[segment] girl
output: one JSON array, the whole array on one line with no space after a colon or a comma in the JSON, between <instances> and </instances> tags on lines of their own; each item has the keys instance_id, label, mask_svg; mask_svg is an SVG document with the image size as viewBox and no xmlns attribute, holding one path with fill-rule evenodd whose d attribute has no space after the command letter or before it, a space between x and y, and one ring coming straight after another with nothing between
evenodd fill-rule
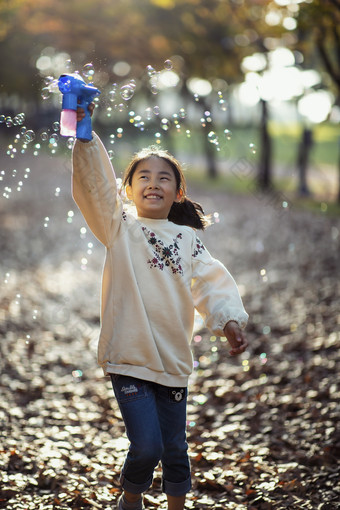
<instances>
[{"instance_id":1,"label":"girl","mask_svg":"<svg viewBox=\"0 0 340 510\"><path fill-rule=\"evenodd\" d=\"M154 469L161 460L163 475L163 489L167 496L169 510L183 510L186 493L191 489L190 472L185 429L188 378L192 370L192 355L190 350L195 308L199 311L209 329L217 336L226 336L231 346L231 355L242 353L248 345L243 332L248 316L244 309L236 284L227 269L210 255L196 234L196 229L204 229L207 220L200 205L187 198L185 181L181 167L177 160L167 152L156 148L146 149L135 155L125 173L124 182L127 197L135 204L136 214L132 214L125 206L117 190L115 175L106 151L98 136L93 133L93 139L87 143L77 140L73 150L73 197L94 234L107 248L102 280L101 329L98 350L98 360L106 375L110 375L114 391L121 411L130 445L121 474L122 495L119 501L118 510L143 510L142 494L151 486ZM84 111L78 108L78 120L83 119Z\"/></svg>"}]
</instances>

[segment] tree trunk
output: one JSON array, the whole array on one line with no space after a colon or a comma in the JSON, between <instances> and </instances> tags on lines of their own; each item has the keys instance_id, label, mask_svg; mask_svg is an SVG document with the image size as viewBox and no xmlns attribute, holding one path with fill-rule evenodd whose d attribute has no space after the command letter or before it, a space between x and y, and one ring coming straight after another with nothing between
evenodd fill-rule
<instances>
[{"instance_id":1,"label":"tree trunk","mask_svg":"<svg viewBox=\"0 0 340 510\"><path fill-rule=\"evenodd\" d=\"M259 162L258 185L261 190L269 190L271 186L271 173L272 175L271 166L272 144L268 129L268 105L265 100L261 99L261 110L262 110L260 130L261 148L261 153Z\"/></svg>"},{"instance_id":2,"label":"tree trunk","mask_svg":"<svg viewBox=\"0 0 340 510\"><path fill-rule=\"evenodd\" d=\"M338 143L338 180L339 178L338 185L338 202L340 205L340 138L339 136Z\"/></svg>"},{"instance_id":3,"label":"tree trunk","mask_svg":"<svg viewBox=\"0 0 340 510\"><path fill-rule=\"evenodd\" d=\"M311 150L313 145L313 139L311 130L305 127L303 131L302 137L299 148L297 165L298 169L299 181L298 192L300 196L309 196L310 194L307 182L307 173Z\"/></svg>"},{"instance_id":4,"label":"tree trunk","mask_svg":"<svg viewBox=\"0 0 340 510\"><path fill-rule=\"evenodd\" d=\"M209 141L208 137L208 133L213 129L211 125L207 120L203 129L203 134L204 138L203 145L206 155L207 169L208 177L213 179L217 177L218 174L216 162L215 148L213 144ZM205 100L206 99L202 99L202 103L204 106L204 110L206 111L210 110Z\"/></svg>"}]
</instances>

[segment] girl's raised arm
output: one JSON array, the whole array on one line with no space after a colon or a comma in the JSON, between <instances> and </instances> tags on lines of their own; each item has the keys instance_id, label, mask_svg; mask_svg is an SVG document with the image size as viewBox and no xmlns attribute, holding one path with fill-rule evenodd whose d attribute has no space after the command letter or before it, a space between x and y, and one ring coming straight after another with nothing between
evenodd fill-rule
<instances>
[{"instance_id":1,"label":"girl's raised arm","mask_svg":"<svg viewBox=\"0 0 340 510\"><path fill-rule=\"evenodd\" d=\"M72 156L72 194L88 225L98 240L108 247L112 244L121 224L122 212L122 203L120 198L117 193L117 188L116 179L112 165L106 150L98 136L93 133L93 138L90 142L86 143L77 140L74 146Z\"/></svg>"}]
</instances>

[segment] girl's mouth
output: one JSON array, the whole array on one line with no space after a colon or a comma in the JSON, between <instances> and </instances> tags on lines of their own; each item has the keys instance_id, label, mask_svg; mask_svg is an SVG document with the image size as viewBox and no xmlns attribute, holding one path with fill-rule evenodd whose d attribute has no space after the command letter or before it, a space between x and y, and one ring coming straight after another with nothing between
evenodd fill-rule
<instances>
[{"instance_id":1,"label":"girl's mouth","mask_svg":"<svg viewBox=\"0 0 340 510\"><path fill-rule=\"evenodd\" d=\"M144 197L147 199L156 200L160 200L162 197L158 195L154 194L149 194Z\"/></svg>"}]
</instances>

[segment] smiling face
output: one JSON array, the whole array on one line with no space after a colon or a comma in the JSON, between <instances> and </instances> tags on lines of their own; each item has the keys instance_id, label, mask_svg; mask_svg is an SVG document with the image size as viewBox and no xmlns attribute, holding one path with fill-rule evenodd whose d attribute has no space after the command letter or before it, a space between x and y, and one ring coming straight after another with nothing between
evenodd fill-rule
<instances>
[{"instance_id":1,"label":"smiling face","mask_svg":"<svg viewBox=\"0 0 340 510\"><path fill-rule=\"evenodd\" d=\"M127 186L126 191L128 198L134 202L137 210L138 216L147 218L158 219L166 219L173 203L181 200L182 191L177 191L177 185L175 175L171 166L165 159L156 156L152 156L139 162L135 169L132 177L131 184Z\"/></svg>"}]
</instances>

